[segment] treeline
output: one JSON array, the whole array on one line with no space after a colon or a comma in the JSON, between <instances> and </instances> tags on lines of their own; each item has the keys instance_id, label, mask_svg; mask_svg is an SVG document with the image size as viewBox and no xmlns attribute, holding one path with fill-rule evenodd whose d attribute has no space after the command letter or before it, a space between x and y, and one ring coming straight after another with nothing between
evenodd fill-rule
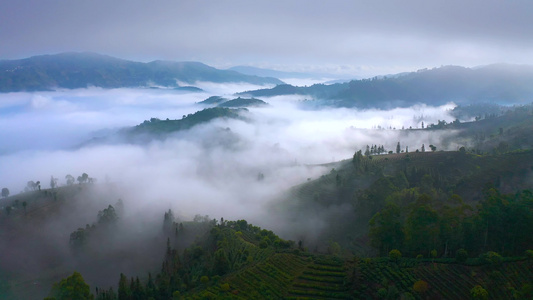
<instances>
[{"instance_id":1,"label":"treeline","mask_svg":"<svg viewBox=\"0 0 533 300\"><path fill-rule=\"evenodd\" d=\"M388 197L384 208L375 214L369 222L369 234L372 246L376 248L382 256L386 255L393 249L398 249L405 255L413 257L420 255L424 257L450 257L470 255L475 256L488 251L494 251L506 256L523 255L526 250L533 248L533 193L529 190L524 190L515 194L502 194L493 188L489 188L484 191L484 199L474 208L464 203L462 198L453 194L446 202L435 201L434 195L423 193L418 189L406 189L393 193Z\"/></svg>"},{"instance_id":2,"label":"treeline","mask_svg":"<svg viewBox=\"0 0 533 300\"><path fill-rule=\"evenodd\" d=\"M244 220L235 221L211 220L207 217L197 216L193 222L174 222L172 211L165 212L163 224L163 232L169 234L164 259L159 273L154 276L149 273L146 278L129 277L122 273L118 279L118 290L108 289L96 289L96 299L102 300L121 299L174 299L196 288L213 284L217 284L221 277L226 274L237 271L253 263L264 260L276 250L289 249L294 247L294 242L282 240L271 231L249 224ZM194 236L197 241L182 250L184 240L189 240ZM225 283L220 286L221 291L229 292L229 284ZM197 233L204 232L203 237L199 238Z\"/></svg>"},{"instance_id":3,"label":"treeline","mask_svg":"<svg viewBox=\"0 0 533 300\"><path fill-rule=\"evenodd\" d=\"M81 227L71 233L69 237L69 244L72 251L76 254L86 251L89 243L98 245L97 247L101 246L103 236L114 235L113 228L115 227L120 215L123 210L123 203L120 198L115 205L115 207L111 205L104 209L98 212L97 218L97 222L92 224L93 225L86 224L85 228ZM93 241L90 239L96 239Z\"/></svg>"}]
</instances>

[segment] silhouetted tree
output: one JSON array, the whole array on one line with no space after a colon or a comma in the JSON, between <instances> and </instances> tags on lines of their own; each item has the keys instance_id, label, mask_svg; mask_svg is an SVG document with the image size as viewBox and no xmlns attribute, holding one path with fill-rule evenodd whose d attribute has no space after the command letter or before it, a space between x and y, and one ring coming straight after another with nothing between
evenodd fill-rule
<instances>
[{"instance_id":1,"label":"silhouetted tree","mask_svg":"<svg viewBox=\"0 0 533 300\"><path fill-rule=\"evenodd\" d=\"M75 178L71 175L69 174L65 176L66 181L67 185L71 185L74 184L75 180Z\"/></svg>"},{"instance_id":2,"label":"silhouetted tree","mask_svg":"<svg viewBox=\"0 0 533 300\"><path fill-rule=\"evenodd\" d=\"M51 175L50 183L50 187L53 189L57 187L57 178L55 178L52 176Z\"/></svg>"},{"instance_id":3,"label":"silhouetted tree","mask_svg":"<svg viewBox=\"0 0 533 300\"><path fill-rule=\"evenodd\" d=\"M397 144L396 151L396 153L400 153L401 150L400 143L399 141Z\"/></svg>"},{"instance_id":4,"label":"silhouetted tree","mask_svg":"<svg viewBox=\"0 0 533 300\"><path fill-rule=\"evenodd\" d=\"M113 206L109 205L108 208L98 212L98 224L104 225L108 225L113 224L118 220L118 217Z\"/></svg>"},{"instance_id":5,"label":"silhouetted tree","mask_svg":"<svg viewBox=\"0 0 533 300\"><path fill-rule=\"evenodd\" d=\"M80 184L85 183L87 182L89 178L88 174L84 173L80 176L78 176L77 180Z\"/></svg>"},{"instance_id":6,"label":"silhouetted tree","mask_svg":"<svg viewBox=\"0 0 533 300\"><path fill-rule=\"evenodd\" d=\"M1 193L2 197L7 198L9 196L10 192L8 188L2 188L2 192Z\"/></svg>"}]
</instances>

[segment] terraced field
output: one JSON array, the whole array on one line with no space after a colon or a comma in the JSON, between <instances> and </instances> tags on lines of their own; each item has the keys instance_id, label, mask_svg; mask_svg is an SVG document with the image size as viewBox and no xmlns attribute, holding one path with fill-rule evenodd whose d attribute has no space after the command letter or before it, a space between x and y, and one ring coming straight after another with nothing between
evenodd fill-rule
<instances>
[{"instance_id":1,"label":"terraced field","mask_svg":"<svg viewBox=\"0 0 533 300\"><path fill-rule=\"evenodd\" d=\"M384 258L377 258L373 259L364 259L359 262L353 271L353 284L350 288L354 297L358 299L372 299L379 298L381 293L399 297L405 296L407 293L416 298L427 299L469 299L471 290L475 285L480 285L488 291L490 299L513 299L514 291L522 289L525 285L533 283L533 261L527 260L508 262L498 266L485 265L481 266L469 266L452 263L444 263L418 262L413 259L402 260L398 263L393 263ZM414 287L414 283L420 280L427 282L427 291L417 291Z\"/></svg>"},{"instance_id":2,"label":"terraced field","mask_svg":"<svg viewBox=\"0 0 533 300\"><path fill-rule=\"evenodd\" d=\"M329 260L313 260L305 269L293 282L291 287L288 291L287 299L301 299L350 299L348 292L347 294L346 279L346 271L343 263L341 263Z\"/></svg>"},{"instance_id":3,"label":"terraced field","mask_svg":"<svg viewBox=\"0 0 533 300\"><path fill-rule=\"evenodd\" d=\"M347 292L345 267L343 262L316 258L318 257L289 253L275 253L264 261L258 263L253 266L229 276L217 283L210 286L202 292L194 295L191 299L203 299L207 298L220 299L336 299L350 299Z\"/></svg>"}]
</instances>

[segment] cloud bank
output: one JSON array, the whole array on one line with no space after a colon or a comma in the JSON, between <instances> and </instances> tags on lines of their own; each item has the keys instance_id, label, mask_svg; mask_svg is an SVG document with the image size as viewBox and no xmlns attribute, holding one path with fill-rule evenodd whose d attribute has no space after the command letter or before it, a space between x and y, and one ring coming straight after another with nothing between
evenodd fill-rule
<instances>
[{"instance_id":1,"label":"cloud bank","mask_svg":"<svg viewBox=\"0 0 533 300\"><path fill-rule=\"evenodd\" d=\"M272 105L265 108L251 108L245 116L249 121L219 119L144 145L127 144L78 146L93 137L109 134L124 126L133 126L153 117L175 119L203 108L196 103L214 94L230 97L232 93L253 87L240 85L226 86L199 83L208 92L186 94L168 90L149 90L119 89L115 90L87 89L32 93L14 93L0 95L1 127L11 129L0 132L0 138L4 144L0 158L0 184L9 188L14 193L21 192L28 180L40 181L47 187L50 176L58 177L60 184L65 184L64 175L71 174L77 176L85 172L101 181L109 181L121 186L125 194L124 199L141 208L151 207L160 210L170 207L188 216L198 213L228 218L261 218L262 206L288 188L327 171L323 168L310 166L351 158L354 152L368 145L380 144L393 151L398 141L413 150L424 144L439 144L440 137L421 131L401 131L402 127L419 127L422 119L427 124L441 120L452 121L447 112L454 104L438 107L419 106L389 110L369 110L361 111L350 109L301 110L298 102L306 97L276 97L264 99ZM455 150L456 145L445 145L441 148ZM265 174L264 181L256 180L259 173Z\"/></svg>"}]
</instances>

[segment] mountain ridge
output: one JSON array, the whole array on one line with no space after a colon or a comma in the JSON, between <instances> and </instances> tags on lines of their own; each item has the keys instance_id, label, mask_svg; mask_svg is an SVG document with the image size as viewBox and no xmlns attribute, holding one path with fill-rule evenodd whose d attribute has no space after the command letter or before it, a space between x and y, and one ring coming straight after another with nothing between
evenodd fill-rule
<instances>
[{"instance_id":1,"label":"mountain ridge","mask_svg":"<svg viewBox=\"0 0 533 300\"><path fill-rule=\"evenodd\" d=\"M146 63L127 60L90 52L68 52L57 54L35 56L23 59L13 60L0 60L0 92L9 92L51 90L58 88L72 89L93 86L108 88L162 86L173 88L180 87L179 81L190 85L200 81L204 81L220 83L233 82L243 82L261 85L271 85L284 83L277 78L267 78L242 74L235 71L220 70L199 62L179 62L158 60Z\"/></svg>"},{"instance_id":2,"label":"mountain ridge","mask_svg":"<svg viewBox=\"0 0 533 300\"><path fill-rule=\"evenodd\" d=\"M306 95L315 99L313 104L323 106L358 108L381 108L406 107L421 103L425 103L429 105L441 105L451 102L467 105L479 102L490 102L500 104L524 104L533 99L533 66L523 65L496 64L475 68L469 68L457 66L447 66L431 69L424 69L396 76L383 76L329 85L317 84L307 87L298 87L290 85L279 85L273 88L242 92L237 95L255 97L276 96L293 94Z\"/></svg>"}]
</instances>

